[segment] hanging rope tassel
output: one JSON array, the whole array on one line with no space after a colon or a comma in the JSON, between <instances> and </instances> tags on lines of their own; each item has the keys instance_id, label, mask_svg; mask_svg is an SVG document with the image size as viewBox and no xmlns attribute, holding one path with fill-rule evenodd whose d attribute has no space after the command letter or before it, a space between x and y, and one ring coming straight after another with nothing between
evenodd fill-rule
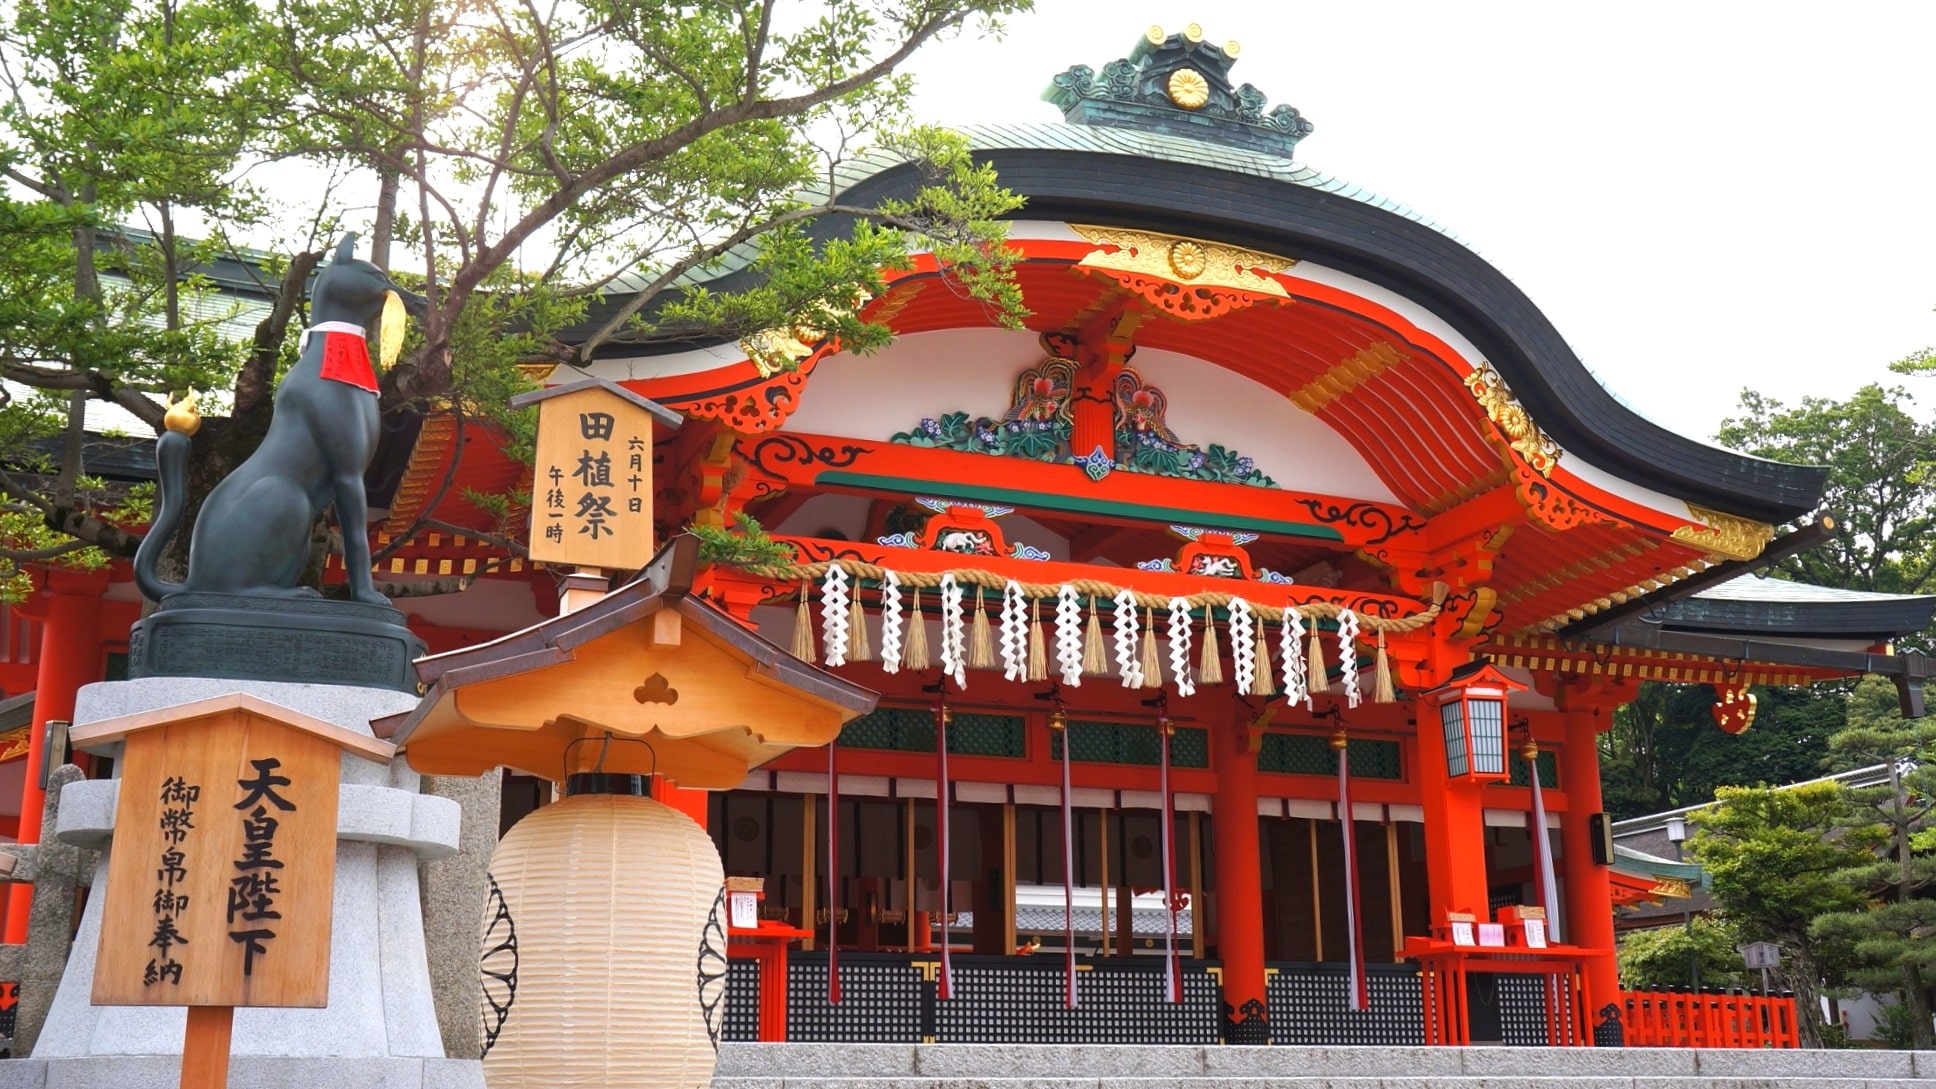
<instances>
[{"instance_id":1,"label":"hanging rope tassel","mask_svg":"<svg viewBox=\"0 0 1936 1089\"><path fill-rule=\"evenodd\" d=\"M1268 697L1274 694L1276 690L1273 673L1270 649L1267 641L1261 634L1262 623L1259 624L1260 633L1253 646L1254 669L1251 687L1247 694L1254 697Z\"/></svg>"},{"instance_id":2,"label":"hanging rope tassel","mask_svg":"<svg viewBox=\"0 0 1936 1089\"><path fill-rule=\"evenodd\" d=\"M1217 630L1212 618L1213 609L1206 606L1203 624L1203 642L1197 682L1204 685L1222 684L1223 680Z\"/></svg>"},{"instance_id":3,"label":"hanging rope tassel","mask_svg":"<svg viewBox=\"0 0 1936 1089\"><path fill-rule=\"evenodd\" d=\"M1146 608L1143 620L1143 625L1140 660L1140 668L1143 675L1142 684L1144 688L1162 688L1162 674L1155 636L1152 611Z\"/></svg>"},{"instance_id":4,"label":"hanging rope tassel","mask_svg":"<svg viewBox=\"0 0 1936 1089\"><path fill-rule=\"evenodd\" d=\"M809 584L803 580L799 592L799 601L792 644L792 654L797 658L808 663L814 663L818 661L816 643L809 603Z\"/></svg>"},{"instance_id":5,"label":"hanging rope tassel","mask_svg":"<svg viewBox=\"0 0 1936 1089\"><path fill-rule=\"evenodd\" d=\"M1107 651L1104 643L1100 621L1094 598L1090 598L1088 604L1088 615L1084 646L1083 673L1093 676L1102 676L1108 673Z\"/></svg>"},{"instance_id":6,"label":"hanging rope tassel","mask_svg":"<svg viewBox=\"0 0 1936 1089\"><path fill-rule=\"evenodd\" d=\"M1050 719L1050 728L1060 734L1062 844L1065 903L1065 1007L1073 1009L1078 1006L1075 930L1073 923L1074 845L1071 779L1071 745L1065 717L1059 709Z\"/></svg>"},{"instance_id":7,"label":"hanging rope tassel","mask_svg":"<svg viewBox=\"0 0 1936 1089\"><path fill-rule=\"evenodd\" d=\"M921 672L931 668L932 662L927 631L921 603L921 592L918 586L912 594L907 626L906 647L902 666L911 671Z\"/></svg>"},{"instance_id":8,"label":"hanging rope tassel","mask_svg":"<svg viewBox=\"0 0 1936 1089\"><path fill-rule=\"evenodd\" d=\"M971 626L970 643L967 666L972 669L992 669L996 667L992 628L985 609L983 588L977 587L975 610Z\"/></svg>"},{"instance_id":9,"label":"hanging rope tassel","mask_svg":"<svg viewBox=\"0 0 1936 1089\"><path fill-rule=\"evenodd\" d=\"M859 588L856 584L848 618L849 635L848 660L853 661L875 661L876 656L871 644L864 610L859 594Z\"/></svg>"},{"instance_id":10,"label":"hanging rope tassel","mask_svg":"<svg viewBox=\"0 0 1936 1089\"><path fill-rule=\"evenodd\" d=\"M1377 647L1375 661L1375 679L1374 702L1386 704L1397 702L1386 645L1385 632L1381 629L1377 635Z\"/></svg>"},{"instance_id":11,"label":"hanging rope tassel","mask_svg":"<svg viewBox=\"0 0 1936 1089\"><path fill-rule=\"evenodd\" d=\"M1032 601L1032 619L1029 635L1027 673L1027 682L1043 682L1048 678L1046 649L1040 614L1040 601Z\"/></svg>"},{"instance_id":12,"label":"hanging rope tassel","mask_svg":"<svg viewBox=\"0 0 1936 1089\"><path fill-rule=\"evenodd\" d=\"M1172 725L1166 717L1160 717L1157 724L1160 740L1159 790L1161 795L1161 843L1164 886L1163 893L1167 922L1165 938L1165 997L1169 1003L1181 1003L1183 999L1180 962L1178 950L1178 900L1176 887L1173 802L1170 786L1171 743Z\"/></svg>"},{"instance_id":13,"label":"hanging rope tassel","mask_svg":"<svg viewBox=\"0 0 1936 1089\"><path fill-rule=\"evenodd\" d=\"M936 998L946 1000L952 997L951 940L951 909L950 816L951 784L949 775L947 733L951 718L951 711L944 701L935 711L937 764L936 837L941 933L940 965Z\"/></svg>"},{"instance_id":14,"label":"hanging rope tassel","mask_svg":"<svg viewBox=\"0 0 1936 1089\"><path fill-rule=\"evenodd\" d=\"M1327 673L1324 663L1320 625L1314 617L1311 624L1307 658L1306 691L1312 694L1329 692L1330 687Z\"/></svg>"},{"instance_id":15,"label":"hanging rope tassel","mask_svg":"<svg viewBox=\"0 0 1936 1089\"><path fill-rule=\"evenodd\" d=\"M1347 1008L1361 1012L1369 1008L1369 996L1363 947L1363 934L1355 842L1355 816L1351 799L1347 734L1340 730L1330 736L1329 743L1336 753L1338 784L1338 815L1342 838L1342 855L1346 893L1345 899L1347 940Z\"/></svg>"},{"instance_id":16,"label":"hanging rope tassel","mask_svg":"<svg viewBox=\"0 0 1936 1089\"><path fill-rule=\"evenodd\" d=\"M839 782L835 757L837 742L827 745L828 795L827 833L826 852L827 858L828 928L827 943L829 975L827 1001L831 1004L838 1004L842 999L841 981L838 963L839 884L838 827L839 805Z\"/></svg>"}]
</instances>

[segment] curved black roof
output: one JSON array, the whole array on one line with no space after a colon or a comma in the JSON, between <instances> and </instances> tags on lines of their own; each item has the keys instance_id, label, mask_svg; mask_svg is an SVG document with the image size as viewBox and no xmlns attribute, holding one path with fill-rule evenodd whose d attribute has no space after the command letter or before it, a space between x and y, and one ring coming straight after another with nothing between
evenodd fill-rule
<instances>
[{"instance_id":1,"label":"curved black roof","mask_svg":"<svg viewBox=\"0 0 1936 1089\"><path fill-rule=\"evenodd\" d=\"M1647 618L1670 630L1724 634L1855 639L1882 642L1929 628L1936 610L1936 596L1873 593L1824 587L1752 575L1738 577L1684 598L1661 604Z\"/></svg>"}]
</instances>

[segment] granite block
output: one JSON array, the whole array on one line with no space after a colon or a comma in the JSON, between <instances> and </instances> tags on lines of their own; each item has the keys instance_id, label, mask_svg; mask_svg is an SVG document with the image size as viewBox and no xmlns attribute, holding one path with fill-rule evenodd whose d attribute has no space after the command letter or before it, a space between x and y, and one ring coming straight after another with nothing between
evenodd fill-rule
<instances>
[{"instance_id":1,"label":"granite block","mask_svg":"<svg viewBox=\"0 0 1936 1089\"><path fill-rule=\"evenodd\" d=\"M29 1059L0 1060L0 1089L44 1089L46 1076L45 1064Z\"/></svg>"},{"instance_id":2,"label":"granite block","mask_svg":"<svg viewBox=\"0 0 1936 1089\"><path fill-rule=\"evenodd\" d=\"M1693 1052L1687 1049L1667 1048L1638 1048L1604 1049L1573 1047L1475 1047L1459 1049L1463 1073L1469 1076L1517 1075L1522 1076L1694 1076L1698 1070Z\"/></svg>"},{"instance_id":3,"label":"granite block","mask_svg":"<svg viewBox=\"0 0 1936 1089\"><path fill-rule=\"evenodd\" d=\"M485 1089L482 1061L474 1059L430 1058L423 1061L424 1074L423 1089Z\"/></svg>"},{"instance_id":4,"label":"granite block","mask_svg":"<svg viewBox=\"0 0 1936 1089\"><path fill-rule=\"evenodd\" d=\"M1915 1077L1911 1053L1902 1051L1861 1050L1741 1049L1694 1049L1698 1074L1704 1077L1769 1077L1782 1078L1901 1079Z\"/></svg>"},{"instance_id":5,"label":"granite block","mask_svg":"<svg viewBox=\"0 0 1936 1089\"><path fill-rule=\"evenodd\" d=\"M1009 1078L1022 1071L1044 1078L1160 1078L1197 1076L1206 1073L1202 1047L1191 1046L1081 1045L1022 1045L939 1044L919 1046L915 1053L915 1073L928 1078Z\"/></svg>"},{"instance_id":6,"label":"granite block","mask_svg":"<svg viewBox=\"0 0 1936 1089\"><path fill-rule=\"evenodd\" d=\"M1463 1072L1458 1049L1430 1047L1306 1046L1302 1047L1204 1047L1206 1073L1217 1076L1274 1077L1319 1076L1352 1078L1394 1076L1457 1076Z\"/></svg>"},{"instance_id":7,"label":"granite block","mask_svg":"<svg viewBox=\"0 0 1936 1089\"><path fill-rule=\"evenodd\" d=\"M1919 1079L1936 1079L1936 1051L1916 1051L1910 1052L1915 1077Z\"/></svg>"},{"instance_id":8,"label":"granite block","mask_svg":"<svg viewBox=\"0 0 1936 1089\"><path fill-rule=\"evenodd\" d=\"M106 846L112 831L119 790L119 780L83 780L68 783L61 791L55 837L63 843L87 849L99 850Z\"/></svg>"},{"instance_id":9,"label":"granite block","mask_svg":"<svg viewBox=\"0 0 1936 1089\"><path fill-rule=\"evenodd\" d=\"M835 1078L872 1077L906 1078L916 1074L915 1045L886 1044L754 1043L723 1044L719 1050L716 1077L773 1077L796 1078L830 1077Z\"/></svg>"}]
</instances>

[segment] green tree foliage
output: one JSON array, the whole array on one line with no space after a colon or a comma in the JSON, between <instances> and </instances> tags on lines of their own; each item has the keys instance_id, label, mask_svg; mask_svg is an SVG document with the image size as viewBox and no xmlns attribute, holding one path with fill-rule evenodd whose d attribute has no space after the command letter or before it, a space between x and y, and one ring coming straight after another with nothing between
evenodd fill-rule
<instances>
[{"instance_id":1,"label":"green tree foliage","mask_svg":"<svg viewBox=\"0 0 1936 1089\"><path fill-rule=\"evenodd\" d=\"M1757 714L1751 729L1733 736L1718 729L1709 713L1716 695L1710 686L1646 682L1634 702L1615 711L1615 727L1603 736L1601 758L1604 804L1616 820L1709 802L1722 786L1783 785L1819 777L1829 770L1824 760L1829 738L1844 725L1844 699L1840 685L1821 685L1811 689L1755 688Z\"/></svg>"},{"instance_id":2,"label":"green tree foliage","mask_svg":"<svg viewBox=\"0 0 1936 1089\"><path fill-rule=\"evenodd\" d=\"M904 65L919 47L964 31L990 33L1029 0L700 0L673 8L640 0L581 0L557 5L420 0L59 0L0 9L0 377L38 393L0 403L0 486L11 512L41 520L52 543L7 535L0 545L21 562L73 542L127 555L137 540L80 492L84 401L109 401L153 429L161 424L161 393L213 389L216 415L198 436L190 480L205 487L252 448L266 426L275 376L291 360L303 286L338 230L367 230L374 259L431 299L400 363L381 379L385 413L446 407L505 433L514 453L526 439L523 422L494 410L523 383L515 363L587 361L602 347L771 335L763 344L834 337L857 352L880 347L889 335L860 309L915 249L933 253L950 288L981 301L993 321L1015 323L1023 313L1000 218L1020 205L956 136L914 125ZM236 316L206 274L218 258L242 256L274 303L247 343L235 344L218 326ZM905 165L915 184L895 199L843 202L839 191L860 163ZM234 238L270 241L280 254L241 252Z\"/></svg>"},{"instance_id":3,"label":"green tree foliage","mask_svg":"<svg viewBox=\"0 0 1936 1089\"><path fill-rule=\"evenodd\" d=\"M1848 725L1830 740L1832 751L1854 767L1884 763L1892 771L1887 783L1850 790L1851 822L1875 843L1870 856L1842 871L1841 879L1869 897L1862 907L1820 916L1813 925L1817 936L1849 945L1852 955L1851 979L1869 991L1899 993L1914 1047L1936 1048L1931 1022L1932 984L1936 981L1936 899L1928 895L1936 885L1936 851L1928 841L1936 827L1936 729L1925 720L1904 720L1897 711L1893 685L1872 676L1859 684L1849 700Z\"/></svg>"},{"instance_id":4,"label":"green tree foliage","mask_svg":"<svg viewBox=\"0 0 1936 1089\"><path fill-rule=\"evenodd\" d=\"M1781 461L1829 466L1830 472L1823 505L1838 521L1832 540L1782 562L1782 571L1798 580L1819 585L1876 592L1919 593L1936 587L1936 521L1936 430L1910 413L1913 399L1905 390L1870 384L1845 401L1807 397L1795 408L1749 390L1741 393L1741 415L1724 421L1716 436L1722 444L1744 452Z\"/></svg>"},{"instance_id":5,"label":"green tree foliage","mask_svg":"<svg viewBox=\"0 0 1936 1089\"><path fill-rule=\"evenodd\" d=\"M1688 929L1680 925L1653 927L1628 933L1620 937L1617 958L1622 986L1634 989L1664 989L1692 987L1689 971L1691 949L1698 963L1702 987L1740 986L1744 967L1731 929L1720 920L1697 915Z\"/></svg>"},{"instance_id":6,"label":"green tree foliage","mask_svg":"<svg viewBox=\"0 0 1936 1089\"><path fill-rule=\"evenodd\" d=\"M1777 971L1783 986L1795 992L1800 1033L1804 1047L1821 1047L1823 1025L1818 1001L1823 981L1838 985L1849 952L1845 943L1815 930L1815 920L1834 913L1859 910L1866 902L1865 892L1845 879L1847 872L1870 861L1876 838L1870 831L1850 827L1851 805L1838 784L1823 783L1791 788L1723 787L1717 791L1717 804L1691 815L1698 832L1690 842L1695 859L1705 867L1711 882L1710 890L1723 919L1742 941L1771 941L1783 949L1783 964Z\"/></svg>"}]
</instances>

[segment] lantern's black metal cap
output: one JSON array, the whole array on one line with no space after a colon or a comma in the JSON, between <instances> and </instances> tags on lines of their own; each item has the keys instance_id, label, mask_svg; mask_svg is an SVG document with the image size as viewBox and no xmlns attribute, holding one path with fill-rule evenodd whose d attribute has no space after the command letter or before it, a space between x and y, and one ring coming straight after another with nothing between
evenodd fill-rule
<instances>
[{"instance_id":1,"label":"lantern's black metal cap","mask_svg":"<svg viewBox=\"0 0 1936 1089\"><path fill-rule=\"evenodd\" d=\"M567 797L591 794L599 794L644 797L649 796L649 777L644 775L588 772L571 774L566 778L565 793Z\"/></svg>"}]
</instances>

